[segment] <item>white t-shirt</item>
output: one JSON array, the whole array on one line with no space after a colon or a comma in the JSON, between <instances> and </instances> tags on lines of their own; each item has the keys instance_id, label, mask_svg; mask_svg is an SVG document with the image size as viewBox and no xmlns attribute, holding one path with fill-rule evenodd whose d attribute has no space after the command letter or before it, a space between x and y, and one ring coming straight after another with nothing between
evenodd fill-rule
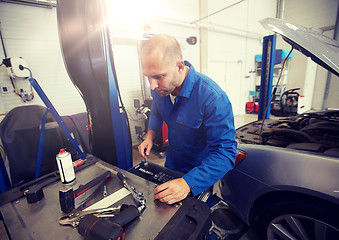
<instances>
[{"instance_id":1,"label":"white t-shirt","mask_svg":"<svg viewBox=\"0 0 339 240\"><path fill-rule=\"evenodd\" d=\"M175 100L176 96L175 96L171 94L170 93L170 98L173 104L175 103Z\"/></svg>"}]
</instances>

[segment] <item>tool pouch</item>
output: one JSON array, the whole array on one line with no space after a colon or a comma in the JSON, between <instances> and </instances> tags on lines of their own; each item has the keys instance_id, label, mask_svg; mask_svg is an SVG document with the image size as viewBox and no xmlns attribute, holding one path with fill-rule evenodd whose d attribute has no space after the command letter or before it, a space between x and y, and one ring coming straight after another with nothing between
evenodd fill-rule
<instances>
[{"instance_id":1,"label":"tool pouch","mask_svg":"<svg viewBox=\"0 0 339 240\"><path fill-rule=\"evenodd\" d=\"M133 205L127 205L129 206L123 205L122 208L121 212L113 217L108 219L108 220L117 224L121 226L124 226L139 216L140 216L140 214L138 208Z\"/></svg>"},{"instance_id":2,"label":"tool pouch","mask_svg":"<svg viewBox=\"0 0 339 240\"><path fill-rule=\"evenodd\" d=\"M106 240L113 239L111 240L120 239L120 240L124 239L124 235L122 227L116 223L115 223L103 218L98 218L93 215L90 214L85 216L80 220L78 228L78 232L82 235L83 235L85 240Z\"/></svg>"}]
</instances>

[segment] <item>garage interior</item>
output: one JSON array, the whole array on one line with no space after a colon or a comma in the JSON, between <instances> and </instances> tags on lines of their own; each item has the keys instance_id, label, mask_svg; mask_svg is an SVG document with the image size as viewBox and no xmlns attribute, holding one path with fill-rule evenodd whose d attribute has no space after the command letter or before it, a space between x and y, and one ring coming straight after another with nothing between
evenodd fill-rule
<instances>
[{"instance_id":1,"label":"garage interior","mask_svg":"<svg viewBox=\"0 0 339 240\"><path fill-rule=\"evenodd\" d=\"M238 0L218 1L214 0L160 1L151 0L139 1L94 0L105 5L107 26L110 57L103 59L107 55L93 57L90 64L86 60L92 56L80 48L83 44L81 35L77 37L78 44L68 45L66 29L72 32L81 32L84 27L75 23L62 22L66 17L70 19L82 10L91 13L86 0L74 4L77 8L63 8L64 14L58 6L63 0L0 0L1 63L0 68L0 115L1 155L0 232L0 239L38 239L46 235L35 232L36 225L24 222L39 206L26 203L27 194L22 195L20 191L30 183L59 171L55 159L62 147L71 153L73 161L86 159L86 153L94 156L94 162L102 161L99 172L110 164L115 167L112 171L125 170L129 181L151 196L150 185L132 177L129 170L144 163L137 146L145 139L152 101L150 85L143 73L140 58L142 44L154 35L164 33L174 36L180 44L184 59L190 61L196 70L210 77L225 91L232 105L235 128L243 127L249 123L267 118L276 119L325 111L335 111L339 109L339 75L330 71L295 49L290 55L291 45L276 31L269 30L259 22L270 17L297 24L338 42L339 0ZM156 232L158 239L171 239L187 236L181 239L259 239L254 226L241 220L236 214L222 215L213 223L213 215L208 219L195 220L200 229L192 229L184 223L182 228L173 225L175 211L161 219L147 237L147 229L140 230L147 224L137 225L136 220L126 226L126 239L154 239L152 231ZM264 61L267 57L263 51L266 36L274 36L275 54L271 82L276 88L266 117L261 117L259 112L265 109L262 103ZM168 145L167 132L163 130L162 135L157 138L148 160L152 164L164 167ZM113 62L115 87L91 83L91 79L100 78L100 64L109 60ZM209 214L220 205L229 207L219 187L221 183L218 180L209 196ZM114 133L107 134L102 114L111 106ZM57 191L64 185L59 180L45 187L45 194L40 195L39 204L49 198L48 192ZM98 175L97 168L86 174L77 174L77 187L83 178L84 184ZM107 88L115 93L117 99L101 104L102 91ZM22 219L23 231L16 233L12 231L15 216ZM334 114L328 119L333 125L333 135L337 135L338 116ZM333 193L333 205L338 212L338 189L330 189ZM333 138L334 159L338 158L338 138ZM236 229L226 230L215 226L217 221L221 225L225 222ZM61 227L53 217L47 228L56 229ZM75 231L67 233L67 238L84 239ZM51 211L60 211L58 196L54 194L53 203L57 204ZM15 66L27 66L25 75L21 76ZM89 24L94 16L84 15L84 25ZM80 57L70 59L66 55L74 50ZM100 51L88 41L88 52ZM328 224L335 234L339 234L339 227ZM52 239L58 239L58 230L52 230ZM96 134L92 135L93 122L101 123L94 126ZM295 239L286 237L275 238L271 236L266 239ZM90 104L83 100L88 96L92 96ZM114 123L121 122L123 127L114 127ZM142 212L149 211L147 207L139 213L142 223ZM146 214L151 219L162 216ZM34 214L31 221L37 221L38 214ZM207 221L213 224L206 231ZM168 221L168 225L162 226L162 221ZM8 210L9 205L13 206L13 212ZM210 235L197 233L205 231ZM95 28L91 37L95 38Z\"/></svg>"}]
</instances>

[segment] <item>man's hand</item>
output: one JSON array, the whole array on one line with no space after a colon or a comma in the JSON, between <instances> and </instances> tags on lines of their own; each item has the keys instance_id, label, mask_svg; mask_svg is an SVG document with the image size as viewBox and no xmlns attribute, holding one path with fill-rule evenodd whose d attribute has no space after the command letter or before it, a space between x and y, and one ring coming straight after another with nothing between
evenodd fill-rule
<instances>
[{"instance_id":1,"label":"man's hand","mask_svg":"<svg viewBox=\"0 0 339 240\"><path fill-rule=\"evenodd\" d=\"M153 145L153 142L151 141L146 140L142 142L138 147L139 153L141 157L146 158L144 157L149 156L151 149Z\"/></svg>"},{"instance_id":2,"label":"man's hand","mask_svg":"<svg viewBox=\"0 0 339 240\"><path fill-rule=\"evenodd\" d=\"M141 157L146 158L144 157L149 156L151 150L153 145L153 139L155 138L156 134L153 130L149 130L146 136L144 141L138 146L139 153Z\"/></svg>"},{"instance_id":3,"label":"man's hand","mask_svg":"<svg viewBox=\"0 0 339 240\"><path fill-rule=\"evenodd\" d=\"M154 199L158 199L162 202L166 202L168 204L172 204L180 201L186 198L189 193L190 193L190 188L186 182L183 178L178 178L180 179L175 179L167 182L158 186L154 189Z\"/></svg>"}]
</instances>

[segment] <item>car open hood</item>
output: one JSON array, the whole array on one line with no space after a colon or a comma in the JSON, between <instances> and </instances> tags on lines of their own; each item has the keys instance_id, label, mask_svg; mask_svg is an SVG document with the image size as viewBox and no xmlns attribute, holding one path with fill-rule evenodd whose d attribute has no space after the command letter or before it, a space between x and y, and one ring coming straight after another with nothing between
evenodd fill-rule
<instances>
[{"instance_id":1,"label":"car open hood","mask_svg":"<svg viewBox=\"0 0 339 240\"><path fill-rule=\"evenodd\" d=\"M269 18L264 19L259 22L267 29L275 32L282 35L283 39L288 43L294 48L301 52L308 57L309 57L318 64L325 68L339 77L339 42L336 41L325 36L319 31L312 29L306 28L296 24L287 22L287 21L281 19Z\"/></svg>"}]
</instances>

